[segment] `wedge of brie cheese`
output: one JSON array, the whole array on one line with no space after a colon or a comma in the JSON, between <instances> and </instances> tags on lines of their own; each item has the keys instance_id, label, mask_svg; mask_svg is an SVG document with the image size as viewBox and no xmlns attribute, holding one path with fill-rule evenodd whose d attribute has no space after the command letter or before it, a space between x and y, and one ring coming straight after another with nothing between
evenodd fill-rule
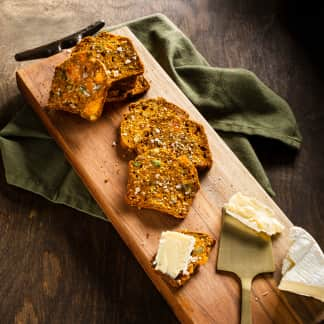
<instances>
[{"instance_id":1,"label":"wedge of brie cheese","mask_svg":"<svg viewBox=\"0 0 324 324\"><path fill-rule=\"evenodd\" d=\"M192 236L177 232L170 231L162 232L156 257L153 263L155 269L169 276L174 279L181 273L187 273L188 266L191 261L191 254L194 248L195 242L195 238Z\"/></svg>"},{"instance_id":2,"label":"wedge of brie cheese","mask_svg":"<svg viewBox=\"0 0 324 324\"><path fill-rule=\"evenodd\" d=\"M288 291L307 296L311 296L324 302L324 255L320 247L311 235L303 229L299 227L292 227L289 234L289 237L292 243L290 247L287 255L283 262L282 271L283 276L279 285L279 289Z\"/></svg>"},{"instance_id":3,"label":"wedge of brie cheese","mask_svg":"<svg viewBox=\"0 0 324 324\"><path fill-rule=\"evenodd\" d=\"M228 203L224 205L224 209L227 214L235 218L247 226L258 232L263 232L270 236L280 232L284 229L284 225L279 222L275 217L274 211L256 199L246 196L239 192L231 197Z\"/></svg>"}]
</instances>

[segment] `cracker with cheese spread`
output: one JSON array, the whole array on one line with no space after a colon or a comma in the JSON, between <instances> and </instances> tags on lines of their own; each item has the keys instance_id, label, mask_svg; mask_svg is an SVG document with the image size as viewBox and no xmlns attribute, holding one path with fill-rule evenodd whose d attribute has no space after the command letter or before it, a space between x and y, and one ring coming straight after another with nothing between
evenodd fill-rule
<instances>
[{"instance_id":1,"label":"cracker with cheese spread","mask_svg":"<svg viewBox=\"0 0 324 324\"><path fill-rule=\"evenodd\" d=\"M167 282L172 286L178 288L185 284L197 271L200 265L207 263L209 254L216 241L208 234L183 230L184 231L176 232L170 231L162 232L158 250L156 255L153 260L152 265L153 267L163 278Z\"/></svg>"}]
</instances>

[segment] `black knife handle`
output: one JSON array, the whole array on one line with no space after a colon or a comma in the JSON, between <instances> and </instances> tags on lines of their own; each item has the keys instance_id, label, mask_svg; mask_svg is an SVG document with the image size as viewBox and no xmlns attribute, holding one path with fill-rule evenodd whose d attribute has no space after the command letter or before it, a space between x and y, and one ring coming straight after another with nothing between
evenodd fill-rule
<instances>
[{"instance_id":1,"label":"black knife handle","mask_svg":"<svg viewBox=\"0 0 324 324\"><path fill-rule=\"evenodd\" d=\"M28 50L15 54L15 60L18 61L30 60L35 59L48 57L62 51L62 49L67 49L72 47L78 43L82 38L94 34L102 28L105 24L104 20L100 20L91 25L88 26L70 35L58 40L35 48Z\"/></svg>"}]
</instances>

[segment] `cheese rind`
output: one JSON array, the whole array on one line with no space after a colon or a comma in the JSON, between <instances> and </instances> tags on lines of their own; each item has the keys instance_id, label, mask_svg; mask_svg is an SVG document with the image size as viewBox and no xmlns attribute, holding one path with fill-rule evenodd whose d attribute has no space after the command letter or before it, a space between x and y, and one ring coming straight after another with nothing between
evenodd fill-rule
<instances>
[{"instance_id":1,"label":"cheese rind","mask_svg":"<svg viewBox=\"0 0 324 324\"><path fill-rule=\"evenodd\" d=\"M247 226L258 232L263 232L270 236L279 233L284 229L284 225L279 222L275 217L274 211L256 199L246 196L239 192L231 197L228 203L224 205L224 209L227 214L235 218Z\"/></svg>"},{"instance_id":2,"label":"cheese rind","mask_svg":"<svg viewBox=\"0 0 324 324\"><path fill-rule=\"evenodd\" d=\"M195 243L195 238L192 236L177 232L169 231L164 231L161 235L158 251L154 261L155 270L167 275L174 279L181 273L187 273L188 266L191 261L191 254L193 250Z\"/></svg>"},{"instance_id":3,"label":"cheese rind","mask_svg":"<svg viewBox=\"0 0 324 324\"><path fill-rule=\"evenodd\" d=\"M287 255L283 262L282 271L283 276L279 285L279 289L288 291L307 296L313 297L324 302L324 255L321 249L313 237L305 230L299 227L292 227L289 233L289 237L292 243L290 247Z\"/></svg>"}]
</instances>

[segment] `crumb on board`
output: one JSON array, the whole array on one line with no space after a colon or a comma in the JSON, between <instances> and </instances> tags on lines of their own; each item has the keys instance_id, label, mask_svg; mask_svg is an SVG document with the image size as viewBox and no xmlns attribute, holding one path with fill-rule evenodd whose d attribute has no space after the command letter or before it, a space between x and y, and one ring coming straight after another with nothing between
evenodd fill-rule
<instances>
[{"instance_id":1,"label":"crumb on board","mask_svg":"<svg viewBox=\"0 0 324 324\"><path fill-rule=\"evenodd\" d=\"M117 146L117 142L115 141L113 141L112 144L113 147L116 147Z\"/></svg>"},{"instance_id":2,"label":"crumb on board","mask_svg":"<svg viewBox=\"0 0 324 324\"><path fill-rule=\"evenodd\" d=\"M104 183L108 183L109 179L104 179Z\"/></svg>"},{"instance_id":3,"label":"crumb on board","mask_svg":"<svg viewBox=\"0 0 324 324\"><path fill-rule=\"evenodd\" d=\"M146 233L146 238L148 239L150 235L149 233Z\"/></svg>"}]
</instances>

